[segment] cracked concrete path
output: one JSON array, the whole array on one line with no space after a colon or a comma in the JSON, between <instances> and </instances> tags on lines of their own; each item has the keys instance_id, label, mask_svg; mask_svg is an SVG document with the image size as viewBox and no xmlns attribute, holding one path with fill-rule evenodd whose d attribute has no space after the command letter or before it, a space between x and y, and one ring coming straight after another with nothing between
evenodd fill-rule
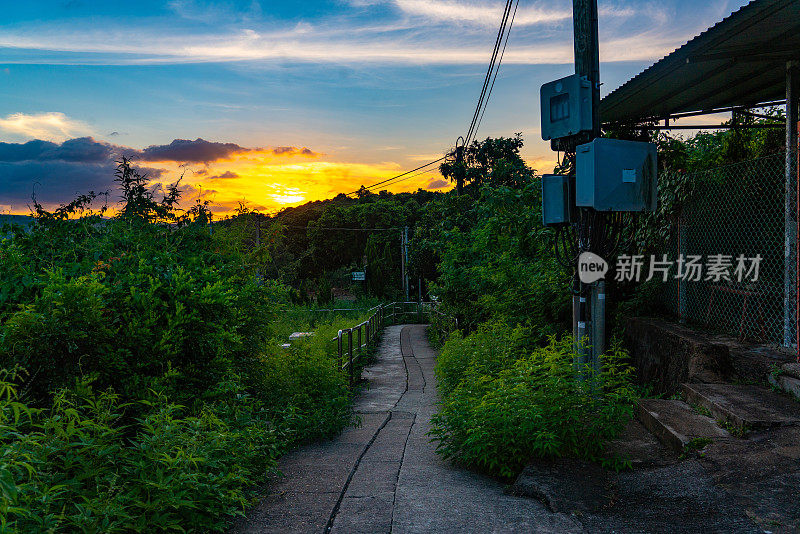
<instances>
[{"instance_id":1,"label":"cracked concrete path","mask_svg":"<svg viewBox=\"0 0 800 534\"><path fill-rule=\"evenodd\" d=\"M356 399L355 408L361 419L361 426L348 428L335 440L303 447L283 457L279 462L279 469L285 476L270 484L265 498L231 529L233 534L258 533L345 533L349 534L506 532L557 533L583 532L581 525L569 515L549 512L539 501L506 495L502 483L452 465L440 459L426 434L430 428L430 419L436 410L435 353L428 344L424 325L404 325L385 328L375 363L363 371L369 387Z\"/></svg>"}]
</instances>

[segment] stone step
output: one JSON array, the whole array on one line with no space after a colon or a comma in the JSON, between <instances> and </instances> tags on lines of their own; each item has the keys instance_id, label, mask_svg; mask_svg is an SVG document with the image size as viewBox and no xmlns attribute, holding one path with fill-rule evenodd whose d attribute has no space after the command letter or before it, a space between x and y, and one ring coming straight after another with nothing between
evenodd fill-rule
<instances>
[{"instance_id":1,"label":"stone step","mask_svg":"<svg viewBox=\"0 0 800 534\"><path fill-rule=\"evenodd\" d=\"M790 363L786 363L781 366L781 369L784 374L788 376L796 379L800 379L800 362L792 362Z\"/></svg>"},{"instance_id":2,"label":"stone step","mask_svg":"<svg viewBox=\"0 0 800 534\"><path fill-rule=\"evenodd\" d=\"M781 374L777 376L770 374L768 380L772 385L783 390L800 400L800 380L794 376L786 374Z\"/></svg>"},{"instance_id":3,"label":"stone step","mask_svg":"<svg viewBox=\"0 0 800 534\"><path fill-rule=\"evenodd\" d=\"M725 421L740 428L761 429L777 426L800 424L800 404L765 387L754 385L732 384L711 384L693 383L681 385L688 402L699 405L709 410L715 419Z\"/></svg>"},{"instance_id":4,"label":"stone step","mask_svg":"<svg viewBox=\"0 0 800 534\"><path fill-rule=\"evenodd\" d=\"M656 399L644 399L639 402L637 415L642 424L666 446L675 451L680 452L695 439L715 439L732 437L726 430L718 426L713 419L695 412L688 403L678 400Z\"/></svg>"}]
</instances>

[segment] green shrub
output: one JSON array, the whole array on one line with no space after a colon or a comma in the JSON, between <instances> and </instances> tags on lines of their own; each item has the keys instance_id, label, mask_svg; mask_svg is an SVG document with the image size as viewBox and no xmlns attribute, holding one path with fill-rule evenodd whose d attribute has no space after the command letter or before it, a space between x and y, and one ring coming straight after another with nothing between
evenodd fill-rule
<instances>
[{"instance_id":1,"label":"green shrub","mask_svg":"<svg viewBox=\"0 0 800 534\"><path fill-rule=\"evenodd\" d=\"M541 212L541 186L538 178L517 188L484 186L473 203L465 205L460 200L448 199L436 204L428 204L430 223L422 242L441 258L437 266L438 277L429 289L442 300L444 311L458 317L461 327L470 330L487 321L501 320L509 324L527 324L544 342L549 335L560 333L569 327L570 303L568 291L569 275L554 259L552 230L543 226ZM461 209L444 221L441 212L457 202Z\"/></svg>"},{"instance_id":2,"label":"green shrub","mask_svg":"<svg viewBox=\"0 0 800 534\"><path fill-rule=\"evenodd\" d=\"M342 325L329 318L319 324L321 334L286 351L278 344L308 310L288 312L287 288L262 276L270 251L244 231L253 217L211 236L207 208L200 203L181 215L176 207L179 191L170 187L164 200L156 203L146 181L123 160L117 173L125 201L115 218L85 211L92 194L49 213L36 204L37 215L29 228L12 230L0 243L0 532L205 532L223 530L232 514L241 514L256 484L273 468L278 456L298 443L334 435L352 420L350 392L328 341Z\"/></svg>"},{"instance_id":3,"label":"green shrub","mask_svg":"<svg viewBox=\"0 0 800 534\"><path fill-rule=\"evenodd\" d=\"M352 419L350 396L346 375L338 369L338 356L333 349L330 340L336 333L330 325L317 330L312 338L294 344L286 350L275 344L264 352L259 362L260 377L257 381L257 388L265 404L270 407L277 425L287 433L288 444L302 443L318 439L335 437Z\"/></svg>"},{"instance_id":4,"label":"green shrub","mask_svg":"<svg viewBox=\"0 0 800 534\"><path fill-rule=\"evenodd\" d=\"M227 390L226 403L209 404L196 416L188 415L184 408L159 395L139 402L145 406L145 414L132 426L121 423L132 404L121 403L118 396L107 392L97 393L84 384L76 392L59 391L50 409L32 409L19 401L15 387L10 382L0 381L0 524L5 532L163 532L172 530L200 532L223 529L228 516L241 513L250 496L249 488L274 466L278 451L276 432L258 403L242 391L233 378L219 386Z\"/></svg>"},{"instance_id":5,"label":"green shrub","mask_svg":"<svg viewBox=\"0 0 800 534\"><path fill-rule=\"evenodd\" d=\"M531 335L521 330L510 330L499 327L486 327L466 338L455 336L446 344L437 363L436 371L442 399L439 413L434 416L431 434L438 443L437 450L443 457L507 478L514 477L531 459L564 456L573 456L591 460L608 460L603 457L603 444L620 433L631 416L635 392L630 381L631 368L625 362L626 355L617 347L603 357L603 371L597 375L585 371L589 378L581 382L573 364L572 340L567 337L559 341L552 337L547 346L529 350Z\"/></svg>"}]
</instances>

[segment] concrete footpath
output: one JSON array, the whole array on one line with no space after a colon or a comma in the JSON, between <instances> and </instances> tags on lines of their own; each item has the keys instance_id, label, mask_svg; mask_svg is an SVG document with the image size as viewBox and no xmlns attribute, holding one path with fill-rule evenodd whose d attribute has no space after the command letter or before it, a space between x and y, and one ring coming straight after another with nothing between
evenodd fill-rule
<instances>
[{"instance_id":1,"label":"concrete footpath","mask_svg":"<svg viewBox=\"0 0 800 534\"><path fill-rule=\"evenodd\" d=\"M416 533L515 532L558 533L583 532L581 524L568 514L551 512L539 501L505 494L503 483L454 466L438 457L427 435L437 399L434 369L436 354L429 346L423 325L392 326L385 330L375 363L366 369L362 376L369 384L354 403L361 420L361 426L348 428L335 440L304 447L281 458L278 469L285 475L270 483L263 500L233 527L233 534L255 533Z\"/></svg>"}]
</instances>

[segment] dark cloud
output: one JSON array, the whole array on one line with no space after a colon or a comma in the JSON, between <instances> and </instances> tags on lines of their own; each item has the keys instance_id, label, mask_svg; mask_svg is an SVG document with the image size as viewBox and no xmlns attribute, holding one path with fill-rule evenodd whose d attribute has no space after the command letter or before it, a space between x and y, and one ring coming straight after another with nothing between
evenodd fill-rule
<instances>
[{"instance_id":1,"label":"dark cloud","mask_svg":"<svg viewBox=\"0 0 800 534\"><path fill-rule=\"evenodd\" d=\"M280 147L273 148L271 152L276 155L285 155L287 156L300 155L312 157L320 155L306 147L302 148L290 146L280 146Z\"/></svg>"},{"instance_id":2,"label":"dark cloud","mask_svg":"<svg viewBox=\"0 0 800 534\"><path fill-rule=\"evenodd\" d=\"M49 207L68 202L77 195L93 191L100 193L111 191L110 202L118 201L114 180L115 162L122 156L130 157L141 172L151 179L169 181L168 170L143 166L139 162L169 161L179 163L207 163L223 159L232 155L254 151L269 151L276 155L293 156L318 156L310 149L287 146L270 149L249 149L233 143L210 142L200 138L193 141L177 139L167 145L154 145L141 150L96 140L90 136L67 140L61 143L39 140L17 143L0 142L0 204L25 205L30 203L31 195L35 191L38 201ZM230 179L239 177L234 171L227 171L211 177L208 167L193 172L199 176L206 176L210 179ZM215 191L203 189L202 191L187 191L185 197L209 195Z\"/></svg>"},{"instance_id":3,"label":"dark cloud","mask_svg":"<svg viewBox=\"0 0 800 534\"><path fill-rule=\"evenodd\" d=\"M0 203L21 205L30 204L31 195L35 192L38 201L49 206L70 202L76 195L94 191L100 194L111 190L113 201L116 188L114 181L115 161L120 155L137 156L137 150L96 140L90 137L69 139L60 144L36 139L25 143L0 143ZM166 177L166 169L140 167L139 171L153 179Z\"/></svg>"},{"instance_id":4,"label":"dark cloud","mask_svg":"<svg viewBox=\"0 0 800 534\"><path fill-rule=\"evenodd\" d=\"M438 179L431 182L427 185L427 189L433 189L431 190L440 189L447 187L450 184L445 180L441 179Z\"/></svg>"},{"instance_id":5,"label":"dark cloud","mask_svg":"<svg viewBox=\"0 0 800 534\"><path fill-rule=\"evenodd\" d=\"M44 161L0 162L0 203L18 205L30 204L31 195L35 192L38 201L48 207L68 202L78 195L93 191L99 193L112 192L108 200L115 203L118 199L117 189L114 179L115 163L110 160L100 163L73 162L63 161ZM140 172L145 173L151 178L157 179L165 177L167 170L154 168L139 168Z\"/></svg>"},{"instance_id":6,"label":"dark cloud","mask_svg":"<svg viewBox=\"0 0 800 534\"><path fill-rule=\"evenodd\" d=\"M170 161L186 163L206 163L223 159L235 154L248 152L252 149L245 148L233 143L210 142L199 138L195 140L174 139L169 145L153 145L144 149L138 154L143 161Z\"/></svg>"},{"instance_id":7,"label":"dark cloud","mask_svg":"<svg viewBox=\"0 0 800 534\"><path fill-rule=\"evenodd\" d=\"M231 171L226 171L219 175L211 176L208 178L212 180L215 179L224 179L237 178L240 176L236 173Z\"/></svg>"},{"instance_id":8,"label":"dark cloud","mask_svg":"<svg viewBox=\"0 0 800 534\"><path fill-rule=\"evenodd\" d=\"M153 145L141 150L96 140L91 137L82 137L65 141L59 144L41 140L35 140L24 143L10 143L0 142L0 162L42 161L101 162L124 155L140 161L167 161L179 163L208 163L229 157L236 154L245 153L261 149L250 149L234 143L210 142L200 138L193 141L177 139L166 145ZM313 156L319 155L310 149L290 146L281 146L271 150L272 154L290 156L296 155ZM194 173L200 175L208 171L201 170Z\"/></svg>"},{"instance_id":9,"label":"dark cloud","mask_svg":"<svg viewBox=\"0 0 800 534\"><path fill-rule=\"evenodd\" d=\"M125 152L132 153L136 151L128 148L97 141L90 137L84 137L67 140L60 144L39 140L34 140L24 143L8 143L0 142L0 162L47 161L58 161L92 163L99 163L111 159L114 154Z\"/></svg>"}]
</instances>

